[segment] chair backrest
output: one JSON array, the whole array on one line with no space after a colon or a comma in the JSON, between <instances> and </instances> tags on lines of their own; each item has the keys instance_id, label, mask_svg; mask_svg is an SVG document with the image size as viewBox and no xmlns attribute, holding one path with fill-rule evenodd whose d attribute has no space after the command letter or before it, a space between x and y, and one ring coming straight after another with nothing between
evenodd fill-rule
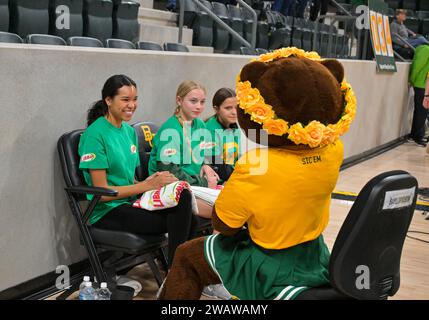
<instances>
[{"instance_id":1,"label":"chair backrest","mask_svg":"<svg viewBox=\"0 0 429 320\"><path fill-rule=\"evenodd\" d=\"M138 15L140 4L136 2L130 1L123 1L114 6L113 15L113 38L122 39L134 42L138 41L139 37L139 30Z\"/></svg>"},{"instance_id":2,"label":"chair backrest","mask_svg":"<svg viewBox=\"0 0 429 320\"><path fill-rule=\"evenodd\" d=\"M71 46L94 47L104 47L103 43L99 40L95 38L87 37L82 37L74 36L76 37L71 37L67 39L67 44Z\"/></svg>"},{"instance_id":3,"label":"chair backrest","mask_svg":"<svg viewBox=\"0 0 429 320\"><path fill-rule=\"evenodd\" d=\"M227 4L227 10L230 17L236 18L243 19L243 17L241 9L239 7L229 4Z\"/></svg>"},{"instance_id":4,"label":"chair backrest","mask_svg":"<svg viewBox=\"0 0 429 320\"><path fill-rule=\"evenodd\" d=\"M137 48L143 50L150 50L163 51L163 49L161 45L155 42L145 41L141 41L137 43Z\"/></svg>"},{"instance_id":5,"label":"chair backrest","mask_svg":"<svg viewBox=\"0 0 429 320\"><path fill-rule=\"evenodd\" d=\"M13 33L4 32L0 32L0 42L5 43L22 43L24 42L22 38L18 35Z\"/></svg>"},{"instance_id":6,"label":"chair backrest","mask_svg":"<svg viewBox=\"0 0 429 320\"><path fill-rule=\"evenodd\" d=\"M429 1L421 0L419 6L419 10L424 11L429 11Z\"/></svg>"},{"instance_id":7,"label":"chair backrest","mask_svg":"<svg viewBox=\"0 0 429 320\"><path fill-rule=\"evenodd\" d=\"M84 36L97 38L103 42L107 39L112 37L113 31L113 24L112 20L113 8L113 2L110 0L84 0L83 15L83 20L84 24L83 33Z\"/></svg>"},{"instance_id":8,"label":"chair backrest","mask_svg":"<svg viewBox=\"0 0 429 320\"><path fill-rule=\"evenodd\" d=\"M73 36L83 36L83 19L82 15L83 9L83 0L50 0L49 9L50 21L49 32L50 34L62 37L65 40ZM67 25L64 24L65 20L64 17L67 12L69 24ZM64 11L65 6L69 11Z\"/></svg>"},{"instance_id":9,"label":"chair backrest","mask_svg":"<svg viewBox=\"0 0 429 320\"><path fill-rule=\"evenodd\" d=\"M148 177L148 166L150 155L152 148L152 140L159 128L158 126L151 122L138 122L132 125L132 126L136 132L138 140L138 149L140 161L140 166L136 170L136 176L139 181L142 181Z\"/></svg>"},{"instance_id":10,"label":"chair backrest","mask_svg":"<svg viewBox=\"0 0 429 320\"><path fill-rule=\"evenodd\" d=\"M0 31L3 32L8 32L9 30L9 15L10 17L9 10L9 0L0 0Z\"/></svg>"},{"instance_id":11,"label":"chair backrest","mask_svg":"<svg viewBox=\"0 0 429 320\"><path fill-rule=\"evenodd\" d=\"M189 52L189 50L186 45L181 44L179 43L175 43L167 42L165 43L164 44L164 50L167 51L187 52Z\"/></svg>"},{"instance_id":12,"label":"chair backrest","mask_svg":"<svg viewBox=\"0 0 429 320\"><path fill-rule=\"evenodd\" d=\"M405 10L406 9L416 10L417 1L415 0L403 0L402 6Z\"/></svg>"},{"instance_id":13,"label":"chair backrest","mask_svg":"<svg viewBox=\"0 0 429 320\"><path fill-rule=\"evenodd\" d=\"M32 0L10 0L9 4L10 14L10 27L9 31L15 33L24 38L29 34L48 34L49 30L49 0L40 0L36 1Z\"/></svg>"},{"instance_id":14,"label":"chair backrest","mask_svg":"<svg viewBox=\"0 0 429 320\"><path fill-rule=\"evenodd\" d=\"M128 49L136 49L135 44L129 41L121 39L107 39L106 42L106 47L109 48Z\"/></svg>"},{"instance_id":15,"label":"chair backrest","mask_svg":"<svg viewBox=\"0 0 429 320\"><path fill-rule=\"evenodd\" d=\"M247 47L240 47L240 53L243 55L257 55L257 53L255 49Z\"/></svg>"},{"instance_id":16,"label":"chair backrest","mask_svg":"<svg viewBox=\"0 0 429 320\"><path fill-rule=\"evenodd\" d=\"M81 136L84 131L83 129L79 129L64 134L60 137L57 144L57 148L59 153L60 162L65 183L67 187L79 186L86 185L86 183L82 172L79 168L80 158L78 153L78 149L79 143ZM86 199L85 195L75 195L80 200L84 200Z\"/></svg>"},{"instance_id":17,"label":"chair backrest","mask_svg":"<svg viewBox=\"0 0 429 320\"><path fill-rule=\"evenodd\" d=\"M41 34L28 34L26 38L26 42L30 44L52 45L66 45L66 43L64 39L60 37L51 35Z\"/></svg>"},{"instance_id":18,"label":"chair backrest","mask_svg":"<svg viewBox=\"0 0 429 320\"><path fill-rule=\"evenodd\" d=\"M256 48L256 53L259 55L268 53L268 50L263 48Z\"/></svg>"},{"instance_id":19,"label":"chair backrest","mask_svg":"<svg viewBox=\"0 0 429 320\"><path fill-rule=\"evenodd\" d=\"M213 7L211 2L207 0L200 0L200 2L210 10L213 11Z\"/></svg>"},{"instance_id":20,"label":"chair backrest","mask_svg":"<svg viewBox=\"0 0 429 320\"><path fill-rule=\"evenodd\" d=\"M418 18L423 20L424 19L429 19L429 11L417 11L416 13Z\"/></svg>"},{"instance_id":21,"label":"chair backrest","mask_svg":"<svg viewBox=\"0 0 429 320\"><path fill-rule=\"evenodd\" d=\"M212 2L213 13L214 13L219 17L223 17L223 18L227 17L228 19L229 15L226 5L225 7L225 4L217 2Z\"/></svg>"},{"instance_id":22,"label":"chair backrest","mask_svg":"<svg viewBox=\"0 0 429 320\"><path fill-rule=\"evenodd\" d=\"M400 270L400 261L403 245L414 211L416 203L418 184L416 179L405 171L391 171L380 174L369 181L360 192L339 232L332 251L329 269L331 285L344 294L357 299L384 299L395 294L399 288ZM367 277L369 287L362 287L358 279L359 274Z\"/></svg>"}]
</instances>

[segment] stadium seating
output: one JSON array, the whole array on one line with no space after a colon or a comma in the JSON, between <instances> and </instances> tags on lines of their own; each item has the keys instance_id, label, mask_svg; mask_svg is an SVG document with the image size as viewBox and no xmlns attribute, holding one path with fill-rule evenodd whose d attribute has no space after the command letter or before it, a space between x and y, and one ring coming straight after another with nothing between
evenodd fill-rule
<instances>
[{"instance_id":1,"label":"stadium seating","mask_svg":"<svg viewBox=\"0 0 429 320\"><path fill-rule=\"evenodd\" d=\"M264 48L264 49L268 48L269 40L268 34L269 30L268 22L257 20L257 33L256 46L259 48ZM240 8L242 12L242 16L244 20L244 36L247 41L251 41L253 21L253 16L250 11L244 8Z\"/></svg>"},{"instance_id":2,"label":"stadium seating","mask_svg":"<svg viewBox=\"0 0 429 320\"><path fill-rule=\"evenodd\" d=\"M402 0L402 7L403 9L407 9L407 10L409 9L415 11L417 8L417 1L415 0Z\"/></svg>"},{"instance_id":3,"label":"stadium seating","mask_svg":"<svg viewBox=\"0 0 429 320\"><path fill-rule=\"evenodd\" d=\"M419 33L419 21L417 17L415 12L412 10L407 10L407 18L405 22L404 23L409 29L416 33Z\"/></svg>"},{"instance_id":4,"label":"stadium seating","mask_svg":"<svg viewBox=\"0 0 429 320\"><path fill-rule=\"evenodd\" d=\"M230 34L222 27L217 23L213 23L213 46L215 50L220 51L224 51L228 49L229 43ZM216 13L213 9L212 5L209 1L205 0L201 0L202 4L204 5L213 12ZM221 15L217 14L218 17L224 22L229 25L229 17L225 15Z\"/></svg>"},{"instance_id":5,"label":"stadium seating","mask_svg":"<svg viewBox=\"0 0 429 320\"><path fill-rule=\"evenodd\" d=\"M111 39L106 39L106 47L108 48L127 49L136 49L136 48L135 44L127 40L122 39L118 39L110 38Z\"/></svg>"},{"instance_id":6,"label":"stadium seating","mask_svg":"<svg viewBox=\"0 0 429 320\"><path fill-rule=\"evenodd\" d=\"M189 52L189 50L186 45L178 43L174 43L169 42L165 43L164 43L163 47L165 52L166 51L170 51L183 52Z\"/></svg>"},{"instance_id":7,"label":"stadium seating","mask_svg":"<svg viewBox=\"0 0 429 320\"><path fill-rule=\"evenodd\" d=\"M159 51L163 51L163 49L161 45L157 43L148 41L141 41L137 43L137 49L146 50L152 50Z\"/></svg>"},{"instance_id":8,"label":"stadium seating","mask_svg":"<svg viewBox=\"0 0 429 320\"><path fill-rule=\"evenodd\" d=\"M257 51L255 50L257 49L253 49L248 47L240 47L240 54L245 55L258 55Z\"/></svg>"},{"instance_id":9,"label":"stadium seating","mask_svg":"<svg viewBox=\"0 0 429 320\"><path fill-rule=\"evenodd\" d=\"M1 31L5 32L8 32L9 28L9 0L0 0L0 33Z\"/></svg>"},{"instance_id":10,"label":"stadium seating","mask_svg":"<svg viewBox=\"0 0 429 320\"><path fill-rule=\"evenodd\" d=\"M139 29L138 16L139 8L140 4L136 2L130 1L125 1L115 0L113 11L113 38L122 39L134 42L138 41L139 37Z\"/></svg>"},{"instance_id":11,"label":"stadium seating","mask_svg":"<svg viewBox=\"0 0 429 320\"><path fill-rule=\"evenodd\" d=\"M268 50L264 48L256 48L256 51L258 55L264 54L268 53Z\"/></svg>"},{"instance_id":12,"label":"stadium seating","mask_svg":"<svg viewBox=\"0 0 429 320\"><path fill-rule=\"evenodd\" d=\"M420 22L419 33L423 35L424 36L428 36L429 34L429 11L419 11L416 13L418 17Z\"/></svg>"},{"instance_id":13,"label":"stadium seating","mask_svg":"<svg viewBox=\"0 0 429 320\"><path fill-rule=\"evenodd\" d=\"M49 5L49 14L50 18L49 31L50 34L62 37L65 40L70 37L77 36L82 36L83 32L83 19L82 15L83 9L83 0L50 0ZM69 24L62 28L58 28L58 22L63 22L65 18L62 18L66 12L64 12L61 10L56 10L60 6L67 6L69 15Z\"/></svg>"},{"instance_id":14,"label":"stadium seating","mask_svg":"<svg viewBox=\"0 0 429 320\"><path fill-rule=\"evenodd\" d=\"M292 25L292 17L286 17L279 13L275 11L266 11L267 20L269 27L271 31L271 34L269 38L269 44L268 49L271 50L280 48L290 46L291 41Z\"/></svg>"},{"instance_id":15,"label":"stadium seating","mask_svg":"<svg viewBox=\"0 0 429 320\"><path fill-rule=\"evenodd\" d=\"M193 1L189 0L184 0L184 25L193 30L193 45L200 46L213 46L213 20L209 18L207 13L197 7Z\"/></svg>"},{"instance_id":16,"label":"stadium seating","mask_svg":"<svg viewBox=\"0 0 429 320\"><path fill-rule=\"evenodd\" d=\"M26 38L26 43L30 44L53 45L66 45L66 41L62 38L57 36L44 34L28 34Z\"/></svg>"},{"instance_id":17,"label":"stadium seating","mask_svg":"<svg viewBox=\"0 0 429 320\"><path fill-rule=\"evenodd\" d=\"M29 34L48 34L49 28L49 0L9 0L10 20L10 32L18 34L21 38L25 38Z\"/></svg>"},{"instance_id":18,"label":"stadium seating","mask_svg":"<svg viewBox=\"0 0 429 320\"><path fill-rule=\"evenodd\" d=\"M113 28L112 18L113 10L113 2L110 0L84 0L83 15L83 35L87 37L91 37L96 38L103 42L108 38L112 38Z\"/></svg>"},{"instance_id":19,"label":"stadium seating","mask_svg":"<svg viewBox=\"0 0 429 320\"><path fill-rule=\"evenodd\" d=\"M0 43L22 43L24 42L22 38L18 35L13 33L4 32L0 31Z\"/></svg>"},{"instance_id":20,"label":"stadium seating","mask_svg":"<svg viewBox=\"0 0 429 320\"><path fill-rule=\"evenodd\" d=\"M385 2L387 3L390 8L397 9L400 7L400 1L398 0L386 0Z\"/></svg>"},{"instance_id":21,"label":"stadium seating","mask_svg":"<svg viewBox=\"0 0 429 320\"><path fill-rule=\"evenodd\" d=\"M67 39L67 44L71 46L94 47L104 47L103 43L99 40L95 38L86 37L82 37L74 36L76 37L71 37Z\"/></svg>"},{"instance_id":22,"label":"stadium seating","mask_svg":"<svg viewBox=\"0 0 429 320\"><path fill-rule=\"evenodd\" d=\"M422 11L429 11L429 1L425 0L420 0L419 6L419 10Z\"/></svg>"},{"instance_id":23,"label":"stadium seating","mask_svg":"<svg viewBox=\"0 0 429 320\"><path fill-rule=\"evenodd\" d=\"M235 31L242 37L244 38L244 21L242 16L241 11L238 7L229 4L225 7L222 3L214 2L212 3L215 12L219 12L221 14L225 14L229 16L230 20L230 27ZM231 36L230 39L229 50L234 51L238 51L243 44L235 38Z\"/></svg>"}]
</instances>

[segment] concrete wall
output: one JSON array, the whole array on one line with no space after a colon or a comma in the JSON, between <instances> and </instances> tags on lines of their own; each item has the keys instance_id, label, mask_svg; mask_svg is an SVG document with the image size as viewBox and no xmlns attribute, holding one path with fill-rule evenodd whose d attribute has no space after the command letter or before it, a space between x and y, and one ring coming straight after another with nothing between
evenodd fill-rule
<instances>
[{"instance_id":1,"label":"concrete wall","mask_svg":"<svg viewBox=\"0 0 429 320\"><path fill-rule=\"evenodd\" d=\"M56 149L57 140L64 132L84 127L86 111L92 102L100 98L102 85L110 75L120 73L127 74L137 82L139 91L139 108L133 120L148 120L161 123L171 114L175 106L174 99L177 86L183 79L193 79L204 84L208 91L208 101L204 117L211 114L210 100L215 90L222 86L234 87L236 73L250 58L241 56L149 52L109 49L98 49L0 44L0 96L1 102L0 131L0 291L52 271L60 264L71 264L82 260L86 254L79 244L77 229L65 199L64 186ZM407 104L408 95L407 84L408 64L398 64L398 73L391 75L376 74L374 62L343 61L348 79L357 93L359 107L356 121L344 138L347 157L361 153L405 134L410 128L410 109Z\"/></svg>"}]
</instances>

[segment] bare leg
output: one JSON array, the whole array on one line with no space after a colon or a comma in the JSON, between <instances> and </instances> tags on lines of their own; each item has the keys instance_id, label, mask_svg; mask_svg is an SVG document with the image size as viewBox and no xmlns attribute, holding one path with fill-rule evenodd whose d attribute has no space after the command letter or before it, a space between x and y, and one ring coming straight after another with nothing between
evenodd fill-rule
<instances>
[{"instance_id":1,"label":"bare leg","mask_svg":"<svg viewBox=\"0 0 429 320\"><path fill-rule=\"evenodd\" d=\"M198 212L198 216L205 218L210 219L212 215L213 206L209 205L208 203L203 200L199 199L195 199L197 200Z\"/></svg>"},{"instance_id":2,"label":"bare leg","mask_svg":"<svg viewBox=\"0 0 429 320\"><path fill-rule=\"evenodd\" d=\"M164 285L159 297L160 300L175 300L179 299L192 300L199 300L201 296L203 288L210 284L218 284L222 282L207 263L204 256L204 238L198 238L186 242L178 247L176 251L172 266L168 274Z\"/></svg>"}]
</instances>

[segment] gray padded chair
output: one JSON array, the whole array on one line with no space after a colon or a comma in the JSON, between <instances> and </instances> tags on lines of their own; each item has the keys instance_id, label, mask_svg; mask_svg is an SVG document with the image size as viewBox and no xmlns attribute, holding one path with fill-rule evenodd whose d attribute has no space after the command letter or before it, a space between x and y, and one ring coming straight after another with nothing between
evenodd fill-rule
<instances>
[{"instance_id":1,"label":"gray padded chair","mask_svg":"<svg viewBox=\"0 0 429 320\"><path fill-rule=\"evenodd\" d=\"M49 45L64 45L65 47L66 43L65 40L60 37L51 35L41 34L28 34L26 38L26 43L30 44Z\"/></svg>"},{"instance_id":2,"label":"gray padded chair","mask_svg":"<svg viewBox=\"0 0 429 320\"><path fill-rule=\"evenodd\" d=\"M138 15L140 4L136 2L132 1L125 1L115 0L113 10L113 33L112 37L118 39L122 39L134 42L138 41L139 37L139 30Z\"/></svg>"},{"instance_id":3,"label":"gray padded chair","mask_svg":"<svg viewBox=\"0 0 429 320\"><path fill-rule=\"evenodd\" d=\"M49 9L50 21L49 32L50 34L62 37L65 40L70 37L83 35L83 19L82 15L83 9L83 0L50 0ZM70 22L69 26L65 27L57 24L57 19L62 20L61 17L64 13L60 10L56 9L60 6L65 6L69 9L70 17Z\"/></svg>"},{"instance_id":4,"label":"gray padded chair","mask_svg":"<svg viewBox=\"0 0 429 320\"><path fill-rule=\"evenodd\" d=\"M104 47L103 43L99 40L95 38L87 37L82 37L74 36L76 37L71 37L67 39L67 44L70 46L93 47Z\"/></svg>"},{"instance_id":5,"label":"gray padded chair","mask_svg":"<svg viewBox=\"0 0 429 320\"><path fill-rule=\"evenodd\" d=\"M252 48L246 47L240 47L240 54L243 55L258 55L257 51L255 51L257 50Z\"/></svg>"},{"instance_id":6,"label":"gray padded chair","mask_svg":"<svg viewBox=\"0 0 429 320\"><path fill-rule=\"evenodd\" d=\"M24 43L23 39L18 35L13 33L3 32L0 31L0 43Z\"/></svg>"},{"instance_id":7,"label":"gray padded chair","mask_svg":"<svg viewBox=\"0 0 429 320\"><path fill-rule=\"evenodd\" d=\"M103 42L107 39L112 38L113 28L112 16L113 12L113 2L110 0L84 0L83 15L83 36L96 38Z\"/></svg>"},{"instance_id":8,"label":"gray padded chair","mask_svg":"<svg viewBox=\"0 0 429 320\"><path fill-rule=\"evenodd\" d=\"M18 34L21 38L25 38L29 34L48 34L49 30L49 0L9 0L10 22L9 32Z\"/></svg>"},{"instance_id":9,"label":"gray padded chair","mask_svg":"<svg viewBox=\"0 0 429 320\"><path fill-rule=\"evenodd\" d=\"M4 32L8 32L9 30L9 0L0 0L0 31Z\"/></svg>"},{"instance_id":10,"label":"gray padded chair","mask_svg":"<svg viewBox=\"0 0 429 320\"><path fill-rule=\"evenodd\" d=\"M137 43L137 49L144 50L150 50L159 51L163 51L163 49L161 45L155 42L145 41L141 41Z\"/></svg>"},{"instance_id":11,"label":"gray padded chair","mask_svg":"<svg viewBox=\"0 0 429 320\"><path fill-rule=\"evenodd\" d=\"M127 40L119 39L115 39L111 38L106 40L106 47L108 48L127 49L136 49L136 48L135 44Z\"/></svg>"},{"instance_id":12,"label":"gray padded chair","mask_svg":"<svg viewBox=\"0 0 429 320\"><path fill-rule=\"evenodd\" d=\"M267 21L257 21L257 33L256 46L259 48L264 48L264 49L268 48L269 42L269 37L268 35L269 31L269 27ZM244 35L246 40L250 42L252 36L253 18L252 14L246 9L240 8L244 22Z\"/></svg>"},{"instance_id":13,"label":"gray padded chair","mask_svg":"<svg viewBox=\"0 0 429 320\"><path fill-rule=\"evenodd\" d=\"M168 51L185 52L189 52L189 50L186 45L181 44L179 43L175 43L167 42L165 43L164 44L164 51Z\"/></svg>"}]
</instances>

